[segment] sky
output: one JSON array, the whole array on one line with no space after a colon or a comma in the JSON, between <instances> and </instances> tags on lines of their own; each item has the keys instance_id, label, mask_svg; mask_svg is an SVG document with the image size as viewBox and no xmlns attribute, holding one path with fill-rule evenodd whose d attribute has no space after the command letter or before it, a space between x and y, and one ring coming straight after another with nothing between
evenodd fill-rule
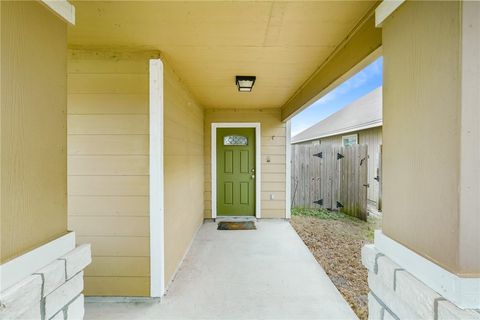
<instances>
[{"instance_id":1,"label":"sky","mask_svg":"<svg viewBox=\"0 0 480 320\"><path fill-rule=\"evenodd\" d=\"M291 119L291 129L292 137L322 120L378 87L382 85L382 75L383 57L380 57L362 70L346 81L327 94L297 115Z\"/></svg>"}]
</instances>

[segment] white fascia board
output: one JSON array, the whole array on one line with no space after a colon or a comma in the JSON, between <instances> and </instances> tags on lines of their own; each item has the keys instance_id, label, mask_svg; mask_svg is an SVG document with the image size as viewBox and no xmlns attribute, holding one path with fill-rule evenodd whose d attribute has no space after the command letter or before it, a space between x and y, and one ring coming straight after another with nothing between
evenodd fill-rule
<instances>
[{"instance_id":1,"label":"white fascia board","mask_svg":"<svg viewBox=\"0 0 480 320\"><path fill-rule=\"evenodd\" d=\"M66 22L72 25L75 25L75 7L67 1L65 0L40 0L41 2L61 18Z\"/></svg>"},{"instance_id":2,"label":"white fascia board","mask_svg":"<svg viewBox=\"0 0 480 320\"><path fill-rule=\"evenodd\" d=\"M378 27L382 27L383 22L401 5L406 1L404 0L384 0L375 10L375 25L378 29Z\"/></svg>"},{"instance_id":3,"label":"white fascia board","mask_svg":"<svg viewBox=\"0 0 480 320\"><path fill-rule=\"evenodd\" d=\"M39 247L32 250L1 265L0 266L0 292L1 292L19 282L60 257L75 249L75 232L68 232L68 233Z\"/></svg>"},{"instance_id":4,"label":"white fascia board","mask_svg":"<svg viewBox=\"0 0 480 320\"><path fill-rule=\"evenodd\" d=\"M396 263L432 289L462 309L480 309L480 278L471 278L461 277L444 269L433 262L425 258L387 236L380 230L375 230L374 244L376 249Z\"/></svg>"}]
</instances>

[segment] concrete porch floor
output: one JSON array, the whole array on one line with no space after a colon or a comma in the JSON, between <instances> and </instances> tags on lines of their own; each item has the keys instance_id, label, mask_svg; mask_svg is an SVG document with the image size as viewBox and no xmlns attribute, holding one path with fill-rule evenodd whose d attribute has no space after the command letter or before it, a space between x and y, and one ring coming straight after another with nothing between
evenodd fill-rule
<instances>
[{"instance_id":1,"label":"concrete porch floor","mask_svg":"<svg viewBox=\"0 0 480 320\"><path fill-rule=\"evenodd\" d=\"M254 319L356 319L356 316L291 226L287 220L259 220L255 231L216 231L216 223L206 222L201 227L167 294L160 303L145 302L137 303L87 302L85 319Z\"/></svg>"}]
</instances>

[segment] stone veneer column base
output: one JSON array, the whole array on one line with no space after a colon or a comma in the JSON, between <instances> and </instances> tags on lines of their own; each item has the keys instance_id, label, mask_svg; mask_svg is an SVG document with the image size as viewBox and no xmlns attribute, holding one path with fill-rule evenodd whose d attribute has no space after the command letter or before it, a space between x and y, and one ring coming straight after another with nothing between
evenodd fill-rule
<instances>
[{"instance_id":1,"label":"stone veneer column base","mask_svg":"<svg viewBox=\"0 0 480 320\"><path fill-rule=\"evenodd\" d=\"M368 270L368 283L370 290L368 298L369 319L432 319L436 320L449 319L480 319L480 311L471 309L462 310L426 285L411 274L380 251L373 245L365 245L362 249L362 263Z\"/></svg>"},{"instance_id":2,"label":"stone veneer column base","mask_svg":"<svg viewBox=\"0 0 480 320\"><path fill-rule=\"evenodd\" d=\"M61 257L53 261L44 267L0 293L0 319L35 319L48 320L53 319L57 320L62 319L83 319L84 313L83 278L83 270L87 265L91 263L91 249L89 243L78 247Z\"/></svg>"}]
</instances>

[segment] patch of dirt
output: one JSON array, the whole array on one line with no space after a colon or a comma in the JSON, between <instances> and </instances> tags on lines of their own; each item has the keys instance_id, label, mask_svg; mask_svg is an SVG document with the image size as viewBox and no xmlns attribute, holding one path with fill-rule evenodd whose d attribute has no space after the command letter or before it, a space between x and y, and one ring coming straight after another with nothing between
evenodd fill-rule
<instances>
[{"instance_id":1,"label":"patch of dirt","mask_svg":"<svg viewBox=\"0 0 480 320\"><path fill-rule=\"evenodd\" d=\"M364 244L372 242L372 234L374 229L378 228L379 219L369 218L369 222L364 222L360 220L348 218L335 220L331 219L323 219L311 216L298 216L292 215L291 224L321 265L337 288L350 305L360 319L368 319L368 301L367 296L369 291L367 280L367 269L361 264L361 249Z\"/></svg>"}]
</instances>

